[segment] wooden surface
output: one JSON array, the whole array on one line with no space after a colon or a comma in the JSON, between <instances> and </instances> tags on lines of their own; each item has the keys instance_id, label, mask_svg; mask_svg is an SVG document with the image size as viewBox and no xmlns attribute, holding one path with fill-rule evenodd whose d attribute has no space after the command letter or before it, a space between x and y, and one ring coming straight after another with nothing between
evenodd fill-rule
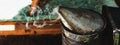
<instances>
[{"instance_id":1,"label":"wooden surface","mask_svg":"<svg viewBox=\"0 0 120 45\"><path fill-rule=\"evenodd\" d=\"M43 34L48 35L46 34L56 35L61 33L61 28L59 27L61 27L59 23L59 20L58 22L54 22L54 24L52 25L48 25L42 28L37 28L32 25L32 23L30 23L30 29L28 30L26 30L25 26L25 22L13 22L10 21L6 22L0 22L0 25L4 25L9 24L7 25L12 24L16 25L15 26L15 31L0 31L0 35L7 35L5 36L10 35L45 35Z\"/></svg>"}]
</instances>

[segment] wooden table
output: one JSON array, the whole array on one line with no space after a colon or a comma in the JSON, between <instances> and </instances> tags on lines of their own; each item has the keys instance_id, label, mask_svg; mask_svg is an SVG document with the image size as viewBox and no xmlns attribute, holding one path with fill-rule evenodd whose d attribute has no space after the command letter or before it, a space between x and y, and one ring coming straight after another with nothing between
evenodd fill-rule
<instances>
[{"instance_id":1,"label":"wooden table","mask_svg":"<svg viewBox=\"0 0 120 45\"><path fill-rule=\"evenodd\" d=\"M0 25L12 25L10 24L15 25L15 30L13 31L0 31L0 45L61 45L62 44L61 41L62 40L61 37L62 39L61 34L61 27L59 22L53 22L56 23L52 25L48 25L43 28L37 28L32 25L32 21L30 24L30 29L28 30L26 30L25 26L25 22L23 21L11 22L13 21L7 21L3 22L0 22Z\"/></svg>"},{"instance_id":2,"label":"wooden table","mask_svg":"<svg viewBox=\"0 0 120 45\"><path fill-rule=\"evenodd\" d=\"M55 22L52 23L56 23L52 25L48 25L42 28L37 28L32 25L32 23L30 23L30 29L28 30L26 30L25 26L25 22L21 22L21 21L16 22L14 21L15 22L10 21L6 21L4 22L0 22L0 25L7 25L14 24L15 26L15 30L13 31L0 31L0 35L36 35L49 34L53 35L60 34L61 33L61 29L60 26L61 28L59 21Z\"/></svg>"}]
</instances>

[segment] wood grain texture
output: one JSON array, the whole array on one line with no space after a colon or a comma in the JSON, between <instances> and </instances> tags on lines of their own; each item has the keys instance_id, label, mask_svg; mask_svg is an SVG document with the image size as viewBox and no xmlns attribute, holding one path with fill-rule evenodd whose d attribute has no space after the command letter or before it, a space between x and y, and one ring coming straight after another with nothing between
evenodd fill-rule
<instances>
[{"instance_id":1,"label":"wood grain texture","mask_svg":"<svg viewBox=\"0 0 120 45\"><path fill-rule=\"evenodd\" d=\"M8 25L6 24L10 25L8 24L14 24L15 26L15 31L0 31L0 35L39 35L50 34L54 35L62 33L61 32L61 28L59 27L61 27L59 23L60 22L54 22L56 23L52 25L48 25L42 28L37 28L32 25L32 23L30 23L30 29L28 30L26 30L25 26L25 22L14 22L10 21L8 22L0 22L0 26L1 24L4 25Z\"/></svg>"}]
</instances>

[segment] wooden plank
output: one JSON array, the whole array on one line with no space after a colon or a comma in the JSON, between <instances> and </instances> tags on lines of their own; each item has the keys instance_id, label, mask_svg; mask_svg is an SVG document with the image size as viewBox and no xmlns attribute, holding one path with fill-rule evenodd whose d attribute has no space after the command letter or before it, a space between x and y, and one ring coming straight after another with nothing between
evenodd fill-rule
<instances>
[{"instance_id":1,"label":"wooden plank","mask_svg":"<svg viewBox=\"0 0 120 45\"><path fill-rule=\"evenodd\" d=\"M0 31L0 35L6 35L4 36L11 35L46 35L47 34L52 35L56 35L61 33L61 28L59 27L61 27L58 21L56 24L46 26L43 28L38 28L34 27L31 23L30 25L30 29L28 30L26 30L25 25L25 23L15 22L0 22L0 24L15 24L16 26L16 27L15 31Z\"/></svg>"}]
</instances>

